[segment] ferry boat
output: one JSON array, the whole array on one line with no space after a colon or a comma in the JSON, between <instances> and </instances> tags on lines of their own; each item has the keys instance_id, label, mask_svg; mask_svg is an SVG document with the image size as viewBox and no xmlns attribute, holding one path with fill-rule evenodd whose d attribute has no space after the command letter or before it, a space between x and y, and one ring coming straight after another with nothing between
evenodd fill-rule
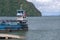
<instances>
[{"instance_id":1,"label":"ferry boat","mask_svg":"<svg viewBox=\"0 0 60 40\"><path fill-rule=\"evenodd\" d=\"M28 30L27 20L26 19L26 15L24 10L20 9L21 10L17 10L17 15L16 13L17 17L0 17L0 31L10 31L23 30Z\"/></svg>"}]
</instances>

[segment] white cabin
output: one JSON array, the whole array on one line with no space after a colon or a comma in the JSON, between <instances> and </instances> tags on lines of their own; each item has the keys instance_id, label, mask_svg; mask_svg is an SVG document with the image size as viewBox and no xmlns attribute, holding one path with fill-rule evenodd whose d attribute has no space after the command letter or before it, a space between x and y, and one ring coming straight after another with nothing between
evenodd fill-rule
<instances>
[{"instance_id":1,"label":"white cabin","mask_svg":"<svg viewBox=\"0 0 60 40\"><path fill-rule=\"evenodd\" d=\"M24 20L25 16L26 18L25 11L24 10L17 10L17 20Z\"/></svg>"}]
</instances>

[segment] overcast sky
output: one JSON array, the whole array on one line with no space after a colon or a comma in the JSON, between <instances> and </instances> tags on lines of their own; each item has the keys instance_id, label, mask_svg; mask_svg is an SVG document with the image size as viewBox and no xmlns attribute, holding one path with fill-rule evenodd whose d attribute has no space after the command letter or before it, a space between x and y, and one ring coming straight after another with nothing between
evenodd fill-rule
<instances>
[{"instance_id":1,"label":"overcast sky","mask_svg":"<svg viewBox=\"0 0 60 40\"><path fill-rule=\"evenodd\" d=\"M49 15L47 16L53 15L57 15L55 16L60 15L60 0L28 0L26 1L32 2L39 11L41 11L43 16Z\"/></svg>"}]
</instances>

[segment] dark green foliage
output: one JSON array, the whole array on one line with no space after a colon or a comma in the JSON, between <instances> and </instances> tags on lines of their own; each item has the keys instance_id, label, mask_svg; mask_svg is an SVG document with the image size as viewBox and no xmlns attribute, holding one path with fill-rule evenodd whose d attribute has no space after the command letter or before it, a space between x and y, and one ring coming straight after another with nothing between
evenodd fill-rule
<instances>
[{"instance_id":1,"label":"dark green foliage","mask_svg":"<svg viewBox=\"0 0 60 40\"><path fill-rule=\"evenodd\" d=\"M20 9L20 5L23 4L23 8L26 12L27 16L41 16L41 13L36 9L32 3L28 2L25 0L0 0L0 16L16 16L16 10L19 9Z\"/></svg>"}]
</instances>

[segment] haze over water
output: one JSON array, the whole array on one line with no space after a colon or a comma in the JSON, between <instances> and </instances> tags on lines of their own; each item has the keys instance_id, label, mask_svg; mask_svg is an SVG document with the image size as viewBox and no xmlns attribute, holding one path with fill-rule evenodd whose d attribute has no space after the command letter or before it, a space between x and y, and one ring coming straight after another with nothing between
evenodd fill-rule
<instances>
[{"instance_id":1,"label":"haze over water","mask_svg":"<svg viewBox=\"0 0 60 40\"><path fill-rule=\"evenodd\" d=\"M32 30L51 30L60 29L60 17L29 17L28 19L29 29Z\"/></svg>"}]
</instances>

